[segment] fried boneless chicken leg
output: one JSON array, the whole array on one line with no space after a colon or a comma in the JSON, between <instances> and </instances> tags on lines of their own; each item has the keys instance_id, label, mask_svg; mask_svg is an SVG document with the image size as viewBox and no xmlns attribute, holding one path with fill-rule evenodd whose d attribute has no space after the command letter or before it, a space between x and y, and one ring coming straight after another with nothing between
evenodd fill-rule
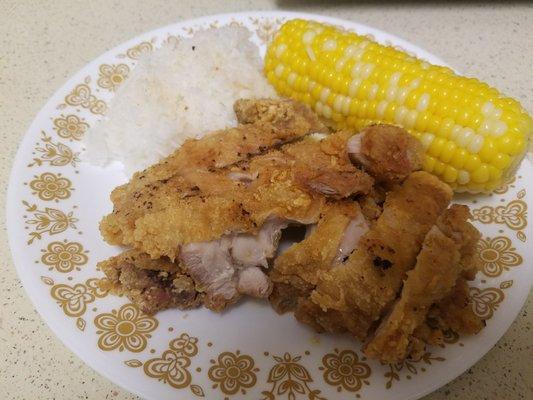
<instances>
[{"instance_id":1,"label":"fried boneless chicken leg","mask_svg":"<svg viewBox=\"0 0 533 400\"><path fill-rule=\"evenodd\" d=\"M480 238L479 232L467 221L470 216L467 206L454 205L445 211L426 235L414 268L408 272L399 299L393 307L389 315L382 320L373 337L365 348L366 355L372 358L378 358L381 362L392 363L399 362L406 358L413 345L413 332L424 323L431 306L451 294L459 277L464 268L461 259L470 252Z\"/></svg>"},{"instance_id":2,"label":"fried boneless chicken leg","mask_svg":"<svg viewBox=\"0 0 533 400\"><path fill-rule=\"evenodd\" d=\"M141 172L136 173L128 183L117 188L112 192L111 197L114 207L113 213L105 217L100 225L101 232L105 240L111 244L134 245L134 234L135 222L139 217L167 207L169 203L185 197L201 195L200 188L195 180L212 178L210 182L215 183L216 176L198 173L200 171L206 172L230 166L285 143L315 132L325 132L325 127L311 110L305 106L290 100L273 101L269 100L241 100L241 107L251 107L255 104L268 103L268 110L277 116L265 122L259 117L246 119L246 123L230 129L214 132L198 140L188 140L172 154L156 164ZM203 186L204 190L211 188L217 191L229 185L228 181Z\"/></svg>"},{"instance_id":3,"label":"fried boneless chicken leg","mask_svg":"<svg viewBox=\"0 0 533 400\"><path fill-rule=\"evenodd\" d=\"M424 237L450 202L452 195L451 188L426 172L414 172L399 186L389 192L385 201L382 213L372 227L361 239L358 246L346 263L319 274L317 287L311 295L311 300L324 311L333 310L342 313L347 320L357 320L359 324L352 324L350 331L357 337L364 339L373 323L378 320L386 309L394 300L407 271L412 268L422 245Z\"/></svg>"},{"instance_id":4,"label":"fried boneless chicken leg","mask_svg":"<svg viewBox=\"0 0 533 400\"><path fill-rule=\"evenodd\" d=\"M114 208L101 222L101 232L107 242L134 248L98 264L107 277L102 285L127 296L148 314L167 308L187 309L201 305L218 312L245 296L268 298L277 312L293 311L296 319L321 332L347 332L366 342L365 353L384 362L399 362L408 357L417 358L428 344L439 344L448 330L460 333L477 333L485 323L471 311L468 281L474 278L478 268L476 248L480 233L468 222L469 212L465 206L448 207L452 196L451 189L432 175L420 171L423 151L420 143L401 128L389 125L371 125L359 132L343 131L330 133L309 108L292 100L238 100L233 106L240 126L209 134L202 139L189 141L160 163L134 175L130 182L115 189L111 195ZM277 250L282 230L294 223L308 228L305 238L278 255Z\"/></svg>"},{"instance_id":5,"label":"fried boneless chicken leg","mask_svg":"<svg viewBox=\"0 0 533 400\"><path fill-rule=\"evenodd\" d=\"M178 264L170 261L166 258L152 259L146 254L134 249L98 263L98 267L105 273L106 279L101 281L100 285L116 294L125 295L144 312L150 314L163 309L170 308L188 309L193 308L202 303L202 296L196 289L193 280L187 275L182 273Z\"/></svg>"}]
</instances>

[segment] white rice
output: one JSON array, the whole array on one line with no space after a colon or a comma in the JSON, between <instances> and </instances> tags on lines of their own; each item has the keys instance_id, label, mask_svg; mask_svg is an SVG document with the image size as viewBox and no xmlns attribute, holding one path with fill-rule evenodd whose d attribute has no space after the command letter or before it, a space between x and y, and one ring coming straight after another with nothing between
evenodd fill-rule
<instances>
[{"instance_id":1,"label":"white rice","mask_svg":"<svg viewBox=\"0 0 533 400\"><path fill-rule=\"evenodd\" d=\"M210 131L236 125L236 121L232 107L235 99L246 98L275 97L275 92L263 76L261 60L258 47L249 40L250 33L247 29L238 27L226 27L199 32L192 38L166 44L141 59L128 78L118 89L103 120L86 134L86 149L84 159L96 165L103 165L115 160L122 162L127 173L135 172L155 163L175 150L186 139L192 137L198 138Z\"/></svg>"}]
</instances>

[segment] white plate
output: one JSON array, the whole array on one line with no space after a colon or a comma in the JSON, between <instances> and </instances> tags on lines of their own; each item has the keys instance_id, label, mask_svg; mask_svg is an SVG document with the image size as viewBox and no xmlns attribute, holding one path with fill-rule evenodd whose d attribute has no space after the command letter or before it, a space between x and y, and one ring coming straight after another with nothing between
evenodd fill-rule
<instances>
[{"instance_id":1,"label":"white plate","mask_svg":"<svg viewBox=\"0 0 533 400\"><path fill-rule=\"evenodd\" d=\"M362 356L360 345L347 337L317 334L297 323L291 315L277 316L266 302L244 301L221 315L203 309L186 312L168 310L153 317L144 316L124 298L109 296L96 290L93 279L102 276L95 263L119 251L103 243L96 224L111 208L108 192L127 179L117 164L104 169L80 163L77 159L84 131L99 119L113 93L112 89L134 65L139 53L156 47L170 35L183 36L202 28L236 23L249 27L263 52L265 44L284 20L297 17L329 22L373 37L382 43L391 43L433 63L443 64L441 60L425 51L390 34L348 21L307 14L279 12L255 12L213 16L175 24L142 35L109 51L85 67L55 93L34 120L18 150L9 185L7 210L10 245L20 279L38 311L59 338L92 368L128 390L149 399L204 398L327 399L414 399L440 387L472 365L494 345L516 317L530 289L532 272L521 262L533 253L525 244L532 232L527 229L526 213L529 196L524 187L533 177L531 164L525 160L514 182L493 196L458 199L470 205L483 235L484 271L478 275L474 290L474 309L480 314L492 316L486 328L476 337L450 338L445 348L433 348L422 361L393 366L383 366Z\"/></svg>"}]
</instances>

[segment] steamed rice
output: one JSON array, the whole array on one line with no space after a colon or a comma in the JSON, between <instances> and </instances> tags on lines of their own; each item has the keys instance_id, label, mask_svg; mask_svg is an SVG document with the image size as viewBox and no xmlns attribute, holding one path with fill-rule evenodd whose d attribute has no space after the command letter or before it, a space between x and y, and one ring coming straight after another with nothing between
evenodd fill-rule
<instances>
[{"instance_id":1,"label":"steamed rice","mask_svg":"<svg viewBox=\"0 0 533 400\"><path fill-rule=\"evenodd\" d=\"M88 133L84 158L93 164L104 165L111 161L117 160L123 163L127 174L143 169L171 153L186 139L192 137L199 138L207 132L236 125L236 121L232 107L235 99L246 98L275 97L275 93L262 74L262 63L258 47L249 40L250 33L247 29L238 27L226 27L199 32L192 38L165 44L159 49L143 57L127 79L117 91L103 120Z\"/></svg>"}]
</instances>

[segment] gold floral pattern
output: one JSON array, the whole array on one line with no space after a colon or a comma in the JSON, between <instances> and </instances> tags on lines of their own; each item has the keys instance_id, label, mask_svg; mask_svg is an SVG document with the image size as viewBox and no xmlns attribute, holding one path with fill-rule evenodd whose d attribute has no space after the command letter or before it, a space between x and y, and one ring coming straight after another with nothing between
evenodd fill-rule
<instances>
[{"instance_id":1,"label":"gold floral pattern","mask_svg":"<svg viewBox=\"0 0 533 400\"><path fill-rule=\"evenodd\" d=\"M188 368L190 366L191 362L190 358L174 351L170 350L165 350L160 358L155 358L148 361L144 366L144 371L148 376L164 382L177 389L186 388L191 382L192 378Z\"/></svg>"},{"instance_id":2,"label":"gold floral pattern","mask_svg":"<svg viewBox=\"0 0 533 400\"><path fill-rule=\"evenodd\" d=\"M86 311L87 305L95 301L96 298L102 298L107 295L107 291L102 290L97 286L98 278L91 278L85 281L85 284L79 283L74 285L60 284L54 285L54 281L46 277L42 277L43 281L49 285L53 285L51 289L51 296L60 306L65 314L70 317L81 317Z\"/></svg>"},{"instance_id":3,"label":"gold floral pattern","mask_svg":"<svg viewBox=\"0 0 533 400\"><path fill-rule=\"evenodd\" d=\"M280 26L284 20L283 18L267 19L255 18L251 17L250 20L252 24L256 27L256 34L263 44L266 44L271 41Z\"/></svg>"},{"instance_id":4,"label":"gold floral pattern","mask_svg":"<svg viewBox=\"0 0 533 400\"><path fill-rule=\"evenodd\" d=\"M198 352L198 338L189 336L187 333L182 333L179 337L170 341L169 345L170 349L171 349L178 353L185 355L189 357L194 357Z\"/></svg>"},{"instance_id":5,"label":"gold floral pattern","mask_svg":"<svg viewBox=\"0 0 533 400\"><path fill-rule=\"evenodd\" d=\"M34 152L32 154L37 157L33 158L31 163L29 163L27 167L40 166L47 163L51 166L59 167L69 165L75 166L80 161L79 156L79 152L73 152L71 148L59 142L53 142L51 137L42 132L41 142L38 142Z\"/></svg>"},{"instance_id":6,"label":"gold floral pattern","mask_svg":"<svg viewBox=\"0 0 533 400\"><path fill-rule=\"evenodd\" d=\"M60 174L54 174L49 172L45 172L39 176L35 175L33 180L28 184L33 191L32 194L36 194L40 199L46 201L61 200L69 198L73 189L71 181Z\"/></svg>"},{"instance_id":7,"label":"gold floral pattern","mask_svg":"<svg viewBox=\"0 0 533 400\"><path fill-rule=\"evenodd\" d=\"M505 182L504 182L502 186L498 188L493 191L494 194L503 194L507 193L508 190L515 187L516 179L516 175L513 175L510 179Z\"/></svg>"},{"instance_id":8,"label":"gold floral pattern","mask_svg":"<svg viewBox=\"0 0 533 400\"><path fill-rule=\"evenodd\" d=\"M99 76L97 82L100 87L111 91L115 91L122 82L128 77L130 70L128 65L124 64L112 65L106 64L102 64L99 68Z\"/></svg>"},{"instance_id":9,"label":"gold floral pattern","mask_svg":"<svg viewBox=\"0 0 533 400\"><path fill-rule=\"evenodd\" d=\"M41 257L41 262L50 267L50 270L55 269L59 272L64 273L70 272L75 269L80 270L79 267L85 265L88 261L88 256L85 254L89 252L83 249L83 244L76 242L70 242L65 239L63 242L56 241L49 244L46 249L41 250L43 253Z\"/></svg>"},{"instance_id":10,"label":"gold floral pattern","mask_svg":"<svg viewBox=\"0 0 533 400\"><path fill-rule=\"evenodd\" d=\"M323 371L323 377L326 383L337 388L338 393L343 389L350 392L356 392L360 390L364 384L369 385L368 379L371 374L371 370L368 364L363 362L353 350L346 350L340 351L335 348L333 353L329 353L323 356L322 361L323 366L318 368Z\"/></svg>"},{"instance_id":11,"label":"gold floral pattern","mask_svg":"<svg viewBox=\"0 0 533 400\"><path fill-rule=\"evenodd\" d=\"M126 56L132 59L136 60L140 58L143 54L149 53L153 50L153 46L152 43L148 42L142 42L137 45L132 47L126 51Z\"/></svg>"},{"instance_id":12,"label":"gold floral pattern","mask_svg":"<svg viewBox=\"0 0 533 400\"><path fill-rule=\"evenodd\" d=\"M188 368L191 364L191 358L198 354L198 339L183 332L179 337L169 342L169 348L159 357L150 359L144 363L143 369L146 375L152 378L155 378L177 389L189 387L193 394L200 397L204 397L204 391L200 386L191 384L192 380L191 374ZM134 367L142 366L135 360L127 360L127 365Z\"/></svg>"},{"instance_id":13,"label":"gold floral pattern","mask_svg":"<svg viewBox=\"0 0 533 400\"><path fill-rule=\"evenodd\" d=\"M305 367L297 362L301 360L301 356L293 356L286 352L283 356L272 356L276 363L270 371L266 382L272 384L270 390L262 392L263 396L263 400L270 400L279 399L286 394L288 400L294 400L298 394L306 395L309 400L326 400L318 395L322 392L318 389L313 390L308 386L313 380Z\"/></svg>"},{"instance_id":14,"label":"gold floral pattern","mask_svg":"<svg viewBox=\"0 0 533 400\"><path fill-rule=\"evenodd\" d=\"M388 371L383 375L386 379L385 385L386 389L392 389L393 383L401 380L401 374L404 373L407 379L411 379L413 375L417 375L418 373L426 371L426 366L430 365L434 362L441 362L445 361L445 357L435 356L430 352L426 352L419 360L406 360L402 363L388 364Z\"/></svg>"},{"instance_id":15,"label":"gold floral pattern","mask_svg":"<svg viewBox=\"0 0 533 400\"><path fill-rule=\"evenodd\" d=\"M78 115L61 115L61 116L53 120L54 129L59 136L64 139L73 140L77 141L81 140L86 132L89 128L89 124L85 122L85 120L76 116Z\"/></svg>"},{"instance_id":16,"label":"gold floral pattern","mask_svg":"<svg viewBox=\"0 0 533 400\"><path fill-rule=\"evenodd\" d=\"M490 287L485 289L481 289L476 287L470 287L470 295L472 303L472 308L475 314L484 319L490 319L505 297L504 291L499 288Z\"/></svg>"},{"instance_id":17,"label":"gold floral pattern","mask_svg":"<svg viewBox=\"0 0 533 400\"><path fill-rule=\"evenodd\" d=\"M133 304L124 304L118 311L113 309L111 313L105 313L97 315L93 321L97 329L96 333L99 335L98 346L101 350L110 351L117 349L120 351L126 350L137 353L142 351L146 348L148 340L151 336L150 333L156 329L158 325L158 321L154 318L143 313Z\"/></svg>"},{"instance_id":18,"label":"gold floral pattern","mask_svg":"<svg viewBox=\"0 0 533 400\"><path fill-rule=\"evenodd\" d=\"M80 106L89 110L92 114L103 115L107 110L107 106L105 102L96 98L92 93L90 88L87 84L83 83L76 86L72 91L72 92L65 97L65 104L72 106Z\"/></svg>"},{"instance_id":19,"label":"gold floral pattern","mask_svg":"<svg viewBox=\"0 0 533 400\"><path fill-rule=\"evenodd\" d=\"M523 260L521 256L516 253L516 248L513 247L510 239L504 236L499 236L492 239L490 238L480 239L477 246L482 265L482 272L489 277L498 277L505 271L507 271L511 268L522 264Z\"/></svg>"},{"instance_id":20,"label":"gold floral pattern","mask_svg":"<svg viewBox=\"0 0 533 400\"><path fill-rule=\"evenodd\" d=\"M208 372L208 378L214 382L213 388L219 388L224 394L229 395L235 394L239 392L246 395L246 389L253 387L257 381L256 372L260 370L254 367L255 364L253 358L247 355L240 354L239 349L235 353L227 352L220 353L217 360L210 360L212 365Z\"/></svg>"},{"instance_id":21,"label":"gold floral pattern","mask_svg":"<svg viewBox=\"0 0 533 400\"><path fill-rule=\"evenodd\" d=\"M26 214L24 217L27 228L32 227L33 231L29 233L29 237L28 244L32 244L36 239L40 240L43 234L47 233L52 236L64 232L69 228L76 229L75 223L79 220L74 217L72 211L67 214L60 210L47 207L43 210L38 209L37 205L23 201L26 211L33 214L31 220Z\"/></svg>"},{"instance_id":22,"label":"gold floral pattern","mask_svg":"<svg viewBox=\"0 0 533 400\"><path fill-rule=\"evenodd\" d=\"M517 231L517 236L521 241L525 242L527 239L525 234L522 230L527 227L527 203L521 198L525 198L526 192L524 188L517 193L517 199L510 201L507 205L494 207L486 206L476 209L472 211L473 220L486 224L493 223L504 224L511 229Z\"/></svg>"},{"instance_id":23,"label":"gold floral pattern","mask_svg":"<svg viewBox=\"0 0 533 400\"><path fill-rule=\"evenodd\" d=\"M87 304L94 302L95 296L89 292L87 286L80 283L72 286L65 284L58 284L53 286L51 290L51 295L61 307L66 315L70 317L78 317L84 314L87 308Z\"/></svg>"}]
</instances>

